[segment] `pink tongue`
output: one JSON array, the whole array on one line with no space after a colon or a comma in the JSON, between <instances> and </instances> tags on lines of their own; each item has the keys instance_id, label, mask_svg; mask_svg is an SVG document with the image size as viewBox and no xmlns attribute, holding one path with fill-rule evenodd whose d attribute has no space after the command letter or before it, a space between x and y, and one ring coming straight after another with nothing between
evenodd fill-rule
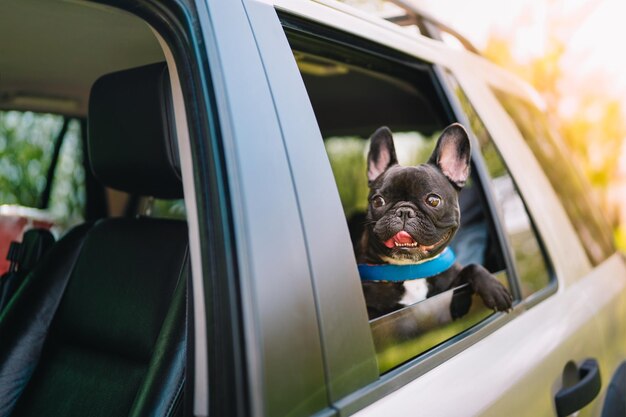
<instances>
[{"instance_id":1,"label":"pink tongue","mask_svg":"<svg viewBox=\"0 0 626 417\"><path fill-rule=\"evenodd\" d=\"M395 242L402 244L410 243L414 243L415 241L414 240L408 232L404 231L400 231L395 235L391 238L384 242L384 245L389 248L393 248L395 245L394 241Z\"/></svg>"}]
</instances>

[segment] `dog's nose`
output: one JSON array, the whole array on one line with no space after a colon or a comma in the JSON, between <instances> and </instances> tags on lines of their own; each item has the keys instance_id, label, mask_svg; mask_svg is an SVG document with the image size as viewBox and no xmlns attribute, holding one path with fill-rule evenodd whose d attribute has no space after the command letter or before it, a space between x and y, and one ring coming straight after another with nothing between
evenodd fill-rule
<instances>
[{"instance_id":1,"label":"dog's nose","mask_svg":"<svg viewBox=\"0 0 626 417\"><path fill-rule=\"evenodd\" d=\"M412 208L408 207L401 207L396 210L396 216L401 218L406 221L406 219L416 217L416 213L415 212Z\"/></svg>"}]
</instances>

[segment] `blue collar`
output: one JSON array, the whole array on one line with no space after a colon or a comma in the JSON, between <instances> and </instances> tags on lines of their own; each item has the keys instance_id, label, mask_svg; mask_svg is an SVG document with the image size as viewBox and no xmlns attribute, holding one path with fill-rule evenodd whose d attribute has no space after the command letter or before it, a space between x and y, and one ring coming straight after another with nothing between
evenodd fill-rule
<instances>
[{"instance_id":1,"label":"blue collar","mask_svg":"<svg viewBox=\"0 0 626 417\"><path fill-rule=\"evenodd\" d=\"M384 264L378 265L362 264L358 264L358 269L362 281L376 281L399 282L409 280L428 278L439 274L447 270L452 267L456 260L455 254L448 246L439 255L416 264L400 265Z\"/></svg>"}]
</instances>

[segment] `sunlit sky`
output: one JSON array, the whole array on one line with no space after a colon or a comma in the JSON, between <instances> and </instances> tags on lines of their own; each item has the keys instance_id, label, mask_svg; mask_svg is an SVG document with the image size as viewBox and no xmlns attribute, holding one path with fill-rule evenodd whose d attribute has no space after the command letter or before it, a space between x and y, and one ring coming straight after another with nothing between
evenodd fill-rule
<instances>
[{"instance_id":1,"label":"sunlit sky","mask_svg":"<svg viewBox=\"0 0 626 417\"><path fill-rule=\"evenodd\" d=\"M602 107L595 106L581 106L580 99L591 94L616 99L621 102L621 112L626 120L626 54L623 49L626 38L626 0L516 0L512 1L490 0L414 0L416 4L451 26L467 37L480 49L485 47L490 36L495 35L508 40L512 55L522 63L541 56L547 51L549 35L554 36L565 45L565 51L559 63L562 78L559 83L560 96L559 113L566 119L584 107L587 120L600 120ZM626 245L626 136L620 148L612 150L620 155L617 169L613 175L613 185L608 189L607 198L617 208L622 229L621 234L622 245ZM602 152L597 152L598 157L602 158ZM589 155L594 160L594 152Z\"/></svg>"},{"instance_id":2,"label":"sunlit sky","mask_svg":"<svg viewBox=\"0 0 626 417\"><path fill-rule=\"evenodd\" d=\"M549 32L565 43L566 49L560 64L563 75L561 90L565 98L560 109L566 117L575 106L576 98L588 92L612 96L625 102L623 108L626 112L626 56L623 45L626 35L626 0L518 0L512 1L490 0L413 0L416 4L450 25L466 36L480 49L485 46L489 37L495 34L509 40L513 56L521 62L543 55L546 51Z\"/></svg>"}]
</instances>

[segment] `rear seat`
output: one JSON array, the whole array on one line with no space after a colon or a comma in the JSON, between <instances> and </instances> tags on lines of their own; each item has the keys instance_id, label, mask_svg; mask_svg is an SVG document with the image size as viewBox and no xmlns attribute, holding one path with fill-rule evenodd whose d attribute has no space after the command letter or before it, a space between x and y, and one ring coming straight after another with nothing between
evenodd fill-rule
<instances>
[{"instance_id":1,"label":"rear seat","mask_svg":"<svg viewBox=\"0 0 626 417\"><path fill-rule=\"evenodd\" d=\"M0 316L0 416L69 416L176 415L181 414L186 345L186 284L188 277L188 246L186 222L182 221L138 217L106 219L76 227L51 248L28 276L9 306ZM107 75L98 80L92 88L89 107L89 154L95 175L105 185L127 192L167 199L183 197L178 167L167 68L161 63Z\"/></svg>"}]
</instances>

